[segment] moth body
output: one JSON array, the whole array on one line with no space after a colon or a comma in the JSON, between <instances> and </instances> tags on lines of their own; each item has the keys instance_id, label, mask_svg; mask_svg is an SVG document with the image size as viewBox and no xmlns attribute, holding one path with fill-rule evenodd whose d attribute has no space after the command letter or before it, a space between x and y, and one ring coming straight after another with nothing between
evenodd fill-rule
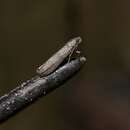
<instances>
[{"instance_id":1,"label":"moth body","mask_svg":"<svg viewBox=\"0 0 130 130\"><path fill-rule=\"evenodd\" d=\"M79 37L77 37L73 39L68 42L57 52L43 64L39 67L37 68L36 72L41 75L44 76L46 76L53 72L55 70L56 70L59 65L64 61L66 57L72 53L79 44L80 42L81 44L82 39Z\"/></svg>"}]
</instances>

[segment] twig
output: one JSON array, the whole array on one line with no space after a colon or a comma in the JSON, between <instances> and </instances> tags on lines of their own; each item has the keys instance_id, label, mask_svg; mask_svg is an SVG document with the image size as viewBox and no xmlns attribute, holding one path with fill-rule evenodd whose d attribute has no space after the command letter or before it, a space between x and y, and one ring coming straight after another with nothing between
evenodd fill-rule
<instances>
[{"instance_id":1,"label":"twig","mask_svg":"<svg viewBox=\"0 0 130 130\"><path fill-rule=\"evenodd\" d=\"M65 64L53 73L45 77L41 77L38 75L37 75L30 80L27 81L21 84L20 86L1 97L0 98L0 122L3 122L16 113L32 103L37 99L42 96L44 96L61 85L61 84L65 83L65 81L69 79L78 71L79 71L82 66L85 62L87 60L83 57L80 57L70 62Z\"/></svg>"}]
</instances>

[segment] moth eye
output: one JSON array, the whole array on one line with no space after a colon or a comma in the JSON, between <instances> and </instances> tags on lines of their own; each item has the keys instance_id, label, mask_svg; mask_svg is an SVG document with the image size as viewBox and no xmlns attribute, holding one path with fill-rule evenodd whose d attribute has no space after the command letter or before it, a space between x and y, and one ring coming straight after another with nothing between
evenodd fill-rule
<instances>
[{"instance_id":1,"label":"moth eye","mask_svg":"<svg viewBox=\"0 0 130 130\"><path fill-rule=\"evenodd\" d=\"M82 41L81 37L76 37L75 40L77 43L81 43Z\"/></svg>"}]
</instances>

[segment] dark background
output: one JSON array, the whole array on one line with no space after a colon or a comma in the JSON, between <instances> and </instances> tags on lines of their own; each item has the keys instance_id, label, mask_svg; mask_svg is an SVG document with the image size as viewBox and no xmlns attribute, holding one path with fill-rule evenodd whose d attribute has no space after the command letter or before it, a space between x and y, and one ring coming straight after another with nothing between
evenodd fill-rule
<instances>
[{"instance_id":1,"label":"dark background","mask_svg":"<svg viewBox=\"0 0 130 130\"><path fill-rule=\"evenodd\" d=\"M70 130L129 130L130 128L130 83L130 40L130 0L51 0L1 0L0 3L0 95L2 95L15 87L24 81L35 75L35 69L68 41L69 39L79 35L83 38L83 42L80 46L83 53L87 58L87 63L81 71L75 77L60 88L44 98L42 98L38 101L0 126L0 130Z\"/></svg>"}]
</instances>

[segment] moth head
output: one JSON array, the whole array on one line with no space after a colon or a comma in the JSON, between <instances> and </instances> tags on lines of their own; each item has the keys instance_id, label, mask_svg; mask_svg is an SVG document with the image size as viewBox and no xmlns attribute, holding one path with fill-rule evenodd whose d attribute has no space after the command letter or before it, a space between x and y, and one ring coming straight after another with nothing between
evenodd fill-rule
<instances>
[{"instance_id":1,"label":"moth head","mask_svg":"<svg viewBox=\"0 0 130 130\"><path fill-rule=\"evenodd\" d=\"M82 40L81 37L76 37L72 39L68 42L68 45L73 47L74 46L78 46L80 42L81 44Z\"/></svg>"}]
</instances>

